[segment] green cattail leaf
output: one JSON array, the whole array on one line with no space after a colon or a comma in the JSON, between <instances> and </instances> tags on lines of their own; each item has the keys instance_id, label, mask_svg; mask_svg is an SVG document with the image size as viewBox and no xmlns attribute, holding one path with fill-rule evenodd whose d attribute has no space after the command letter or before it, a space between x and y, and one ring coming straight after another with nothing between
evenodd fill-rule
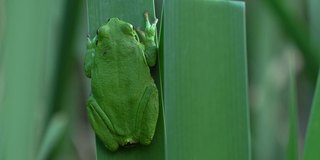
<instances>
[{"instance_id":1,"label":"green cattail leaf","mask_svg":"<svg viewBox=\"0 0 320 160\"><path fill-rule=\"evenodd\" d=\"M164 8L164 19L163 64L164 72L163 76L166 131L166 159L172 160L179 159L187 160L192 159L245 160L251 160L248 115L246 43L245 30L245 6L243 2L231 1L189 0L177 0L173 1L165 1Z\"/></svg>"},{"instance_id":2,"label":"green cattail leaf","mask_svg":"<svg viewBox=\"0 0 320 160\"><path fill-rule=\"evenodd\" d=\"M1 8L0 15L0 32L1 36L0 41L0 58L1 56L0 65L0 160L34 160L36 157L37 144L40 136L39 130L40 126L39 120L42 114L42 107L45 106L44 86L44 62L48 44L47 41L49 37L47 33L50 24L48 22L48 13L49 1L25 0L27 1L13 0L8 1L0 1Z\"/></svg>"}]
</instances>

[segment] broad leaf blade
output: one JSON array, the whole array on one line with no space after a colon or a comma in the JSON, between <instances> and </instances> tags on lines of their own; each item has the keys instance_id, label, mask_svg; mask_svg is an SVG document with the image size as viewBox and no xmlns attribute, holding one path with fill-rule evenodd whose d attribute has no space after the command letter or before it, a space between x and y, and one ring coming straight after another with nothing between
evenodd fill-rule
<instances>
[{"instance_id":1,"label":"broad leaf blade","mask_svg":"<svg viewBox=\"0 0 320 160\"><path fill-rule=\"evenodd\" d=\"M176 0L174 1L166 1L164 5L164 81L164 97L166 128L166 159L206 159L229 160L250 160L250 146L248 116L246 47L244 10L244 2L219 1L197 0Z\"/></svg>"},{"instance_id":2,"label":"broad leaf blade","mask_svg":"<svg viewBox=\"0 0 320 160\"><path fill-rule=\"evenodd\" d=\"M8 1L1 1L1 9L4 8L1 12L1 27L1 37L0 52L1 57L0 72L0 142L0 160L16 160L20 159L29 160L34 160L39 139L39 131L40 125L38 117L43 114L42 108L44 105L45 94L43 76L45 64L44 62L47 51L47 41L49 37L47 33L49 26L47 17L49 4L48 1L27 0L27 1L14 0Z\"/></svg>"}]
</instances>

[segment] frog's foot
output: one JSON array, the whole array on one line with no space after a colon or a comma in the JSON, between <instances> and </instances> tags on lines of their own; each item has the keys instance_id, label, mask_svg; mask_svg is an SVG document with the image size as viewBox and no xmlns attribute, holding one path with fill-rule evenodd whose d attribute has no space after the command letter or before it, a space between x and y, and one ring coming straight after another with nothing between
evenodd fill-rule
<instances>
[{"instance_id":1,"label":"frog's foot","mask_svg":"<svg viewBox=\"0 0 320 160\"><path fill-rule=\"evenodd\" d=\"M97 36L95 36L91 41L90 36L88 33L87 38L87 49L92 49L96 46L95 45L97 39Z\"/></svg>"},{"instance_id":2,"label":"frog's foot","mask_svg":"<svg viewBox=\"0 0 320 160\"><path fill-rule=\"evenodd\" d=\"M138 36L144 45L145 48L144 53L145 53L144 55L146 59L148 66L154 66L156 62L156 53L157 47L155 39L156 39L156 26L158 19L157 21L157 18L153 24L150 24L148 12L145 12L144 14L146 23L144 31L142 31L138 28L137 30L136 28L137 34Z\"/></svg>"},{"instance_id":3,"label":"frog's foot","mask_svg":"<svg viewBox=\"0 0 320 160\"><path fill-rule=\"evenodd\" d=\"M91 125L95 131L96 134L107 148L111 151L115 151L118 149L119 145L113 136L108 126L109 124L107 123L111 123L108 118L101 109L97 102L96 101L93 96L91 96L88 101L87 104L87 109L89 120L91 124Z\"/></svg>"},{"instance_id":4,"label":"frog's foot","mask_svg":"<svg viewBox=\"0 0 320 160\"><path fill-rule=\"evenodd\" d=\"M141 126L140 137L140 143L144 145L146 145L150 144L153 138L155 131L158 117L159 111L159 107L158 92L156 87L154 84L147 88L152 90L149 98L147 103L146 104L145 109L142 116Z\"/></svg>"},{"instance_id":5,"label":"frog's foot","mask_svg":"<svg viewBox=\"0 0 320 160\"><path fill-rule=\"evenodd\" d=\"M158 21L157 17L154 22L151 24L149 19L149 15L147 11L144 14L145 20L146 22L145 27L145 32L144 30L146 38L146 39L150 39L150 40L154 41L156 32L156 25Z\"/></svg>"}]
</instances>

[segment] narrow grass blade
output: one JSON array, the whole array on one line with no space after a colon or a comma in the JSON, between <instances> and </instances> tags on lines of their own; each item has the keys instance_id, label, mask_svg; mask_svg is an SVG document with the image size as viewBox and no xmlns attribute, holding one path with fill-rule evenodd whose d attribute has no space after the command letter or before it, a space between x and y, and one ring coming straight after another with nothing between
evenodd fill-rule
<instances>
[{"instance_id":1,"label":"narrow grass blade","mask_svg":"<svg viewBox=\"0 0 320 160\"><path fill-rule=\"evenodd\" d=\"M251 113L252 147L252 160L274 160L278 157L283 160L286 155L284 150L286 146L279 144L278 139L282 131L278 128L283 128L279 122L279 114L283 108L283 98L280 97L287 88L287 78L288 74L287 69L287 61L284 61L283 54L281 53L284 42L282 35L271 13L262 1L253 0L255 1L247 1L247 15L248 53L249 75L251 104ZM280 77L286 77L283 83L283 78L277 78Z\"/></svg>"},{"instance_id":2,"label":"narrow grass blade","mask_svg":"<svg viewBox=\"0 0 320 160\"><path fill-rule=\"evenodd\" d=\"M95 35L97 29L106 22L108 18L116 17L128 22L132 24L136 27L144 28L144 22L143 13L148 10L152 22L155 16L154 3L152 0L148 1L142 0L133 0L129 1L125 0L102 0L92 1L88 0L87 2L88 8L89 36L92 37ZM145 159L155 159L164 160L164 125L161 90L160 87L160 82L159 61L156 66L157 67L151 68L152 75L157 85L160 95L160 110L158 122L155 135L151 145L147 146L138 146L131 148L125 149L120 147L119 150L113 153L106 149L106 148L98 138L96 138L97 152L97 159L100 160L113 159L117 160L124 159L138 159L136 160Z\"/></svg>"},{"instance_id":3,"label":"narrow grass blade","mask_svg":"<svg viewBox=\"0 0 320 160\"><path fill-rule=\"evenodd\" d=\"M247 15L248 55L250 91L251 103L251 114L252 146L253 160L269 160L284 159L286 156L286 145L279 144L279 136L284 131L280 129L285 127L278 121L281 119L279 115L284 108L283 105L283 94L287 89L288 70L287 59L283 53L283 47L286 43L283 38L283 35L272 13L263 1L253 0L255 1L247 1Z\"/></svg>"},{"instance_id":4,"label":"narrow grass blade","mask_svg":"<svg viewBox=\"0 0 320 160\"><path fill-rule=\"evenodd\" d=\"M40 146L40 149L37 156L37 160L45 160L49 159L49 156L50 154L61 140L67 129L67 126L68 120L65 114L61 113L57 113L59 114L54 115L50 121L48 125L48 127L46 131L42 142Z\"/></svg>"},{"instance_id":5,"label":"narrow grass blade","mask_svg":"<svg viewBox=\"0 0 320 160\"><path fill-rule=\"evenodd\" d=\"M313 103L312 107L308 124L308 127L305 141L304 152L304 160L313 160L320 159L320 154L319 150L320 146L320 101L320 73L319 71L318 79L317 88L316 86L315 94L313 99Z\"/></svg>"},{"instance_id":6,"label":"narrow grass blade","mask_svg":"<svg viewBox=\"0 0 320 160\"><path fill-rule=\"evenodd\" d=\"M298 126L297 113L297 96L295 78L295 63L294 58L292 54L290 54L288 59L289 77L289 121L290 125L289 132L289 137L287 149L287 160L298 160L298 129L297 124Z\"/></svg>"},{"instance_id":7,"label":"narrow grass blade","mask_svg":"<svg viewBox=\"0 0 320 160\"><path fill-rule=\"evenodd\" d=\"M313 102L310 114L307 131L305 140L304 151L303 159L306 160L313 160L320 159L320 154L319 150L320 146L320 72L318 72L318 80L317 85L313 99ZM313 43L318 44L320 43L320 21L319 16L320 12L319 9L320 5L320 1L318 0L309 0L309 15L310 23L311 37L313 41ZM320 52L317 53L320 54Z\"/></svg>"},{"instance_id":8,"label":"narrow grass blade","mask_svg":"<svg viewBox=\"0 0 320 160\"><path fill-rule=\"evenodd\" d=\"M67 103L64 98L69 96L67 95L72 77L72 69L74 64L75 54L74 47L76 43L74 43L76 39L76 30L79 20L82 3L77 0L66 0L64 7L65 7L64 12L64 18L61 27L64 29L60 32L61 36L61 40L59 40L56 66L54 76L55 80L53 82L53 91L50 104L51 105L48 111L47 122L55 113L68 107L65 103Z\"/></svg>"},{"instance_id":9,"label":"narrow grass blade","mask_svg":"<svg viewBox=\"0 0 320 160\"><path fill-rule=\"evenodd\" d=\"M165 1L164 8L164 42L163 47L164 57L164 97L166 128L166 159L172 160L181 159L185 160L192 159L242 160L251 160L248 115L246 43L245 32L245 7L243 2L229 1L191 0L176 0L174 1Z\"/></svg>"}]
</instances>

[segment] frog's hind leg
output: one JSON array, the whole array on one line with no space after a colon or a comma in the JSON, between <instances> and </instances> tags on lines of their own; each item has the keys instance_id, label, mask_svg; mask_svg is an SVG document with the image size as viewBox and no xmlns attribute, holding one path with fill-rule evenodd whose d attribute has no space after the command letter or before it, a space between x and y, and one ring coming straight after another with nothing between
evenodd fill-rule
<instances>
[{"instance_id":1,"label":"frog's hind leg","mask_svg":"<svg viewBox=\"0 0 320 160\"><path fill-rule=\"evenodd\" d=\"M150 144L153 138L155 132L158 116L159 109L158 92L156 87L154 84L146 88L145 94L149 94L145 97L147 101L146 101L145 105L140 124L140 143L144 145Z\"/></svg>"},{"instance_id":2,"label":"frog's hind leg","mask_svg":"<svg viewBox=\"0 0 320 160\"><path fill-rule=\"evenodd\" d=\"M93 96L91 96L88 101L87 104L87 109L89 120L91 124L91 125L95 131L96 135L100 138L106 147L107 148L112 151L116 151L118 149L119 145L115 139L114 139L113 135L107 125L106 121L108 121L107 116L104 114L99 105L96 101Z\"/></svg>"}]
</instances>

